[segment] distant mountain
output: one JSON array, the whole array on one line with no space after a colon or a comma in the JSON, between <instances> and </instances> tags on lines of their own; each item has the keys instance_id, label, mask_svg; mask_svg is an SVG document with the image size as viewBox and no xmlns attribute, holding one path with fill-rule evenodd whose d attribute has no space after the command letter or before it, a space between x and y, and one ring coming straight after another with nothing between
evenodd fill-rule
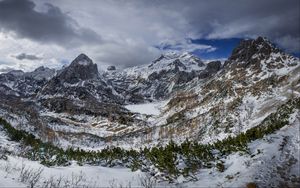
<instances>
[{"instance_id":1,"label":"distant mountain","mask_svg":"<svg viewBox=\"0 0 300 188\"><path fill-rule=\"evenodd\" d=\"M123 95L128 103L141 103L147 101L152 101L166 99L176 92L180 91L183 85L194 79L203 79L207 78L221 69L221 62L217 61L206 64L196 57L188 53L178 54L173 52L173 53L162 54L161 56L148 65L134 67L119 71L107 71L103 76L106 80L114 86L119 93Z\"/></svg>"},{"instance_id":2,"label":"distant mountain","mask_svg":"<svg viewBox=\"0 0 300 188\"><path fill-rule=\"evenodd\" d=\"M14 95L25 97L29 97L36 94L45 84L46 82L54 76L56 71L53 69L51 69L43 67L39 67L32 72L26 72L26 73L20 70L14 70L7 73L0 74L0 87L2 87L5 91L10 93L10 94L14 93Z\"/></svg>"}]
</instances>

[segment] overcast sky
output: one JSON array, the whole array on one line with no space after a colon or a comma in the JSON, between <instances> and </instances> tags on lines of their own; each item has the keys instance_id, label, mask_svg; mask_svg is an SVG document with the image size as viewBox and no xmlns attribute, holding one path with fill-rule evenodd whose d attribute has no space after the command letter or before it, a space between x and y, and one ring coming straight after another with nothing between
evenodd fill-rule
<instances>
[{"instance_id":1,"label":"overcast sky","mask_svg":"<svg viewBox=\"0 0 300 188\"><path fill-rule=\"evenodd\" d=\"M258 36L265 36L287 51L293 53L300 53L300 28L299 24L300 16L300 0L261 0L257 1L251 0L177 0L109 0L0 0L0 70L21 69L27 71L42 65L50 67L58 68L74 59L79 53L85 53L99 65L100 69L110 65L115 65L119 67L124 67L148 63L161 53L165 46L174 50L207 53L218 50L218 46L214 46L215 43L201 43L201 41L227 41L233 38L254 38Z\"/></svg>"}]
</instances>

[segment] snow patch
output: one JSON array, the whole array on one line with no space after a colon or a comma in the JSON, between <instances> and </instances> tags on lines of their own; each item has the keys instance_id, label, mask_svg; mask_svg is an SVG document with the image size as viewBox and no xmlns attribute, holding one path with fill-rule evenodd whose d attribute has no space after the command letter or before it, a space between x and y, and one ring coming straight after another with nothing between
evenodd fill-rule
<instances>
[{"instance_id":1,"label":"snow patch","mask_svg":"<svg viewBox=\"0 0 300 188\"><path fill-rule=\"evenodd\" d=\"M161 112L161 108L167 104L167 101L162 101L158 102L148 103L141 104L137 104L127 105L124 107L132 112L144 114L151 115L159 115Z\"/></svg>"}]
</instances>

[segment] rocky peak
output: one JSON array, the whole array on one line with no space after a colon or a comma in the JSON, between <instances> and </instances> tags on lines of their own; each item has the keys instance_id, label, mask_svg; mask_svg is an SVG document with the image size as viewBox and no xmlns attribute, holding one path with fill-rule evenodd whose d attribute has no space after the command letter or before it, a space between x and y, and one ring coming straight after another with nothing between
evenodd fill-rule
<instances>
[{"instance_id":1,"label":"rocky peak","mask_svg":"<svg viewBox=\"0 0 300 188\"><path fill-rule=\"evenodd\" d=\"M45 66L41 66L37 68L34 70L34 72L43 71L47 69L50 69L48 68L43 67Z\"/></svg>"},{"instance_id":2,"label":"rocky peak","mask_svg":"<svg viewBox=\"0 0 300 188\"><path fill-rule=\"evenodd\" d=\"M93 64L93 61L86 55L82 53L83 54L81 54L75 58L72 62L70 66L79 65L77 64L82 65L88 65Z\"/></svg>"},{"instance_id":3,"label":"rocky peak","mask_svg":"<svg viewBox=\"0 0 300 188\"><path fill-rule=\"evenodd\" d=\"M10 71L7 73L15 76L21 76L25 73L21 70L13 70L11 71Z\"/></svg>"},{"instance_id":4,"label":"rocky peak","mask_svg":"<svg viewBox=\"0 0 300 188\"><path fill-rule=\"evenodd\" d=\"M54 75L55 73L55 69L51 69L43 66L41 66L37 68L32 72L29 72L25 73L26 78L27 77L31 77L37 80L45 80L43 79L47 80L51 79Z\"/></svg>"},{"instance_id":5,"label":"rocky peak","mask_svg":"<svg viewBox=\"0 0 300 188\"><path fill-rule=\"evenodd\" d=\"M75 58L69 66L63 69L59 75L60 79L68 83L74 84L81 80L98 79L99 77L98 71L97 64L94 64L92 60L87 56L85 54L81 54L76 58Z\"/></svg>"},{"instance_id":6,"label":"rocky peak","mask_svg":"<svg viewBox=\"0 0 300 188\"><path fill-rule=\"evenodd\" d=\"M107 69L108 71L112 71L116 70L116 67L112 65L110 66L108 66Z\"/></svg>"},{"instance_id":7,"label":"rocky peak","mask_svg":"<svg viewBox=\"0 0 300 188\"><path fill-rule=\"evenodd\" d=\"M265 59L269 57L272 52L277 53L281 51L277 48L270 42L265 38L261 37L256 38L258 39L254 39L242 40L238 46L233 50L232 54L229 58L229 61L233 61L246 62L250 60L255 55L260 57L260 59L265 58Z\"/></svg>"},{"instance_id":8,"label":"rocky peak","mask_svg":"<svg viewBox=\"0 0 300 188\"><path fill-rule=\"evenodd\" d=\"M160 57L159 57L153 61L153 65L154 64L160 61L166 57L162 54L161 53Z\"/></svg>"}]
</instances>

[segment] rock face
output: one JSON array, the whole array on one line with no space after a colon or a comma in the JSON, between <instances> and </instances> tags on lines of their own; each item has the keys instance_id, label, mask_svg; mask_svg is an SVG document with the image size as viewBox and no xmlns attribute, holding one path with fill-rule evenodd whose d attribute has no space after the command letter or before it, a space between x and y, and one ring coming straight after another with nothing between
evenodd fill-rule
<instances>
[{"instance_id":1,"label":"rock face","mask_svg":"<svg viewBox=\"0 0 300 188\"><path fill-rule=\"evenodd\" d=\"M233 50L232 54L229 58L229 61L238 61L243 62L249 61L251 57L255 54L260 54L261 57L266 58L273 52L273 53L277 53L281 51L277 48L275 48L273 44L272 44L266 39L262 37L258 37L257 39L252 39L240 41L242 42Z\"/></svg>"},{"instance_id":2,"label":"rock face","mask_svg":"<svg viewBox=\"0 0 300 188\"><path fill-rule=\"evenodd\" d=\"M239 45L235 48L234 49L231 55L225 63L224 65L226 66L229 64L236 64L236 66L241 67L246 67L253 64L257 64L258 67L261 60L269 59L272 55L273 54L282 54L282 57L286 57L286 55L284 55L282 51L277 48L270 42L266 39L262 37L257 37L259 38L255 39L242 40Z\"/></svg>"},{"instance_id":3,"label":"rock face","mask_svg":"<svg viewBox=\"0 0 300 188\"><path fill-rule=\"evenodd\" d=\"M39 93L38 96L40 99L44 99L51 98L58 96L76 100L95 101L109 103L122 103L122 98L116 94L113 88L104 81L100 76L98 71L97 64L94 64L90 58L84 54L80 54L70 65L66 67L57 75L50 80L43 88Z\"/></svg>"},{"instance_id":4,"label":"rock face","mask_svg":"<svg viewBox=\"0 0 300 188\"><path fill-rule=\"evenodd\" d=\"M40 67L39 67L32 72L25 73L25 76L30 77L31 77L36 80L49 80L54 76L56 71L54 70L56 69L52 69L42 66Z\"/></svg>"},{"instance_id":5,"label":"rock face","mask_svg":"<svg viewBox=\"0 0 300 188\"><path fill-rule=\"evenodd\" d=\"M77 83L82 80L90 80L92 79L97 80L99 77L98 69L96 64L94 64L92 60L87 56L84 54L80 54L77 58L73 60L71 64L67 68L63 69L59 76L58 76L61 81L72 84Z\"/></svg>"},{"instance_id":6,"label":"rock face","mask_svg":"<svg viewBox=\"0 0 300 188\"><path fill-rule=\"evenodd\" d=\"M113 71L116 70L116 67L114 66L110 66L106 69L109 71Z\"/></svg>"},{"instance_id":7,"label":"rock face","mask_svg":"<svg viewBox=\"0 0 300 188\"><path fill-rule=\"evenodd\" d=\"M47 80L51 79L54 75L56 70L42 67L40 67L38 68L32 72L25 72L18 70L11 71L7 73L3 74L0 74L0 84L5 91L12 94L12 93L17 96L28 97L30 97L36 95L41 88L46 84Z\"/></svg>"},{"instance_id":8,"label":"rock face","mask_svg":"<svg viewBox=\"0 0 300 188\"><path fill-rule=\"evenodd\" d=\"M207 64L206 71L213 73L219 71L221 69L221 65L222 66L220 61L214 61L210 62Z\"/></svg>"},{"instance_id":9,"label":"rock face","mask_svg":"<svg viewBox=\"0 0 300 188\"><path fill-rule=\"evenodd\" d=\"M198 77L200 79L204 79L209 77L213 75L218 72L221 68L221 66L222 66L220 61L211 61L213 62L209 62L206 67L203 71L199 72Z\"/></svg>"}]
</instances>

